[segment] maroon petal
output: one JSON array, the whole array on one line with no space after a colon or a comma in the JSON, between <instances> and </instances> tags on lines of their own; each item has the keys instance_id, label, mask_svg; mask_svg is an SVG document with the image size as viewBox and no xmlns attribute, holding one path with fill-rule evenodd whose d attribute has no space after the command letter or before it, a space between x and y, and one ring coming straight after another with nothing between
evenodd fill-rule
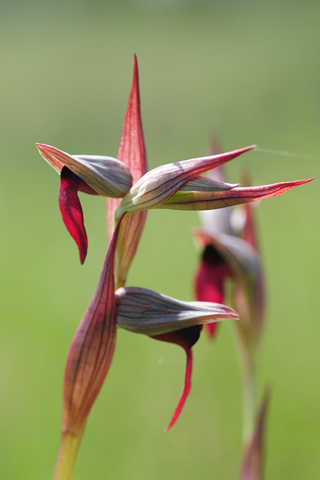
<instances>
[{"instance_id":1,"label":"maroon petal","mask_svg":"<svg viewBox=\"0 0 320 480\"><path fill-rule=\"evenodd\" d=\"M88 242L86 232L84 225L83 214L81 205L78 196L79 185L78 178L75 174L70 171L66 166L61 171L61 180L59 196L59 204L63 220L68 231L77 244L79 251L81 264L83 264L86 257L88 246Z\"/></svg>"},{"instance_id":2,"label":"maroon petal","mask_svg":"<svg viewBox=\"0 0 320 480\"><path fill-rule=\"evenodd\" d=\"M101 388L110 367L114 352L116 340L116 298L114 292L114 258L120 223L119 221L109 245L99 281L90 303L72 341L66 365L64 383L63 420L63 431L75 434L83 429L89 412Z\"/></svg>"},{"instance_id":3,"label":"maroon petal","mask_svg":"<svg viewBox=\"0 0 320 480\"><path fill-rule=\"evenodd\" d=\"M120 145L117 154L117 159L123 162L130 171L133 179L133 183L137 182L148 170L142 123L140 102L138 66L136 56L134 55L133 77L131 89L124 120ZM109 237L111 238L114 228L114 213L122 200L107 198L107 224ZM123 230L124 224L121 225Z\"/></svg>"},{"instance_id":4,"label":"maroon petal","mask_svg":"<svg viewBox=\"0 0 320 480\"><path fill-rule=\"evenodd\" d=\"M192 350L192 346L196 343L200 336L201 326L195 326L164 334L151 337L158 340L176 344L181 346L185 350L187 358L184 385L183 389L178 405L168 426L165 428L164 433L168 432L176 422L179 417L184 405L187 398L190 392L191 386L192 365L193 357Z\"/></svg>"},{"instance_id":5,"label":"maroon petal","mask_svg":"<svg viewBox=\"0 0 320 480\"><path fill-rule=\"evenodd\" d=\"M148 170L142 123L140 103L139 82L137 58L134 56L133 78L131 91L124 120L121 140L117 155L117 159L123 162L132 174L134 183ZM143 230L147 215L147 211L142 211L124 218L122 223L117 246L115 276L117 288L125 284L127 274L137 249ZM107 227L110 239L114 228L115 212L120 203L120 199L107 198Z\"/></svg>"}]
</instances>

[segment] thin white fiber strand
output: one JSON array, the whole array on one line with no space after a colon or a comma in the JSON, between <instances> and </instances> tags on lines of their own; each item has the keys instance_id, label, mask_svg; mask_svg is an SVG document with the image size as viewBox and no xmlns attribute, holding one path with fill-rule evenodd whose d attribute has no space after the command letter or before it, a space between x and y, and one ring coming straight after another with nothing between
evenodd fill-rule
<instances>
[{"instance_id":1,"label":"thin white fiber strand","mask_svg":"<svg viewBox=\"0 0 320 480\"><path fill-rule=\"evenodd\" d=\"M257 152L265 153L269 154L286 156L289 157L302 159L307 160L312 160L312 161L316 160L320 160L320 156L307 154L297 152L281 151L267 149L261 148L257 146L255 150Z\"/></svg>"}]
</instances>

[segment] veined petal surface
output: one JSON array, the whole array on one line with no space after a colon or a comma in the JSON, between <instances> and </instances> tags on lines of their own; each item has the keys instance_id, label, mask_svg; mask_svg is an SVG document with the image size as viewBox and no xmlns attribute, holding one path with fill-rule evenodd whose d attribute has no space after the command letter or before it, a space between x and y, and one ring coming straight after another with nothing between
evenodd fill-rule
<instances>
[{"instance_id":1,"label":"veined petal surface","mask_svg":"<svg viewBox=\"0 0 320 480\"><path fill-rule=\"evenodd\" d=\"M222 304L205 302L184 302L148 289L136 287L122 287L116 291L117 301L117 322L120 327L138 333L145 334L151 336L160 335L200 324L204 324L231 318L237 319L238 315L234 310Z\"/></svg>"},{"instance_id":2,"label":"veined petal surface","mask_svg":"<svg viewBox=\"0 0 320 480\"><path fill-rule=\"evenodd\" d=\"M92 155L71 155L52 146L41 144L36 144L40 154L59 174L64 166L65 166L82 180L99 195L118 198L125 196L130 189L132 184L132 176L129 170L123 163L116 159L111 157Z\"/></svg>"},{"instance_id":3,"label":"veined petal surface","mask_svg":"<svg viewBox=\"0 0 320 480\"><path fill-rule=\"evenodd\" d=\"M191 159L160 166L148 172L135 183L128 194L124 197L117 210L116 217L120 217L123 212L131 213L152 208L156 208L167 202L183 185L193 180L202 174L209 170L225 163L254 148L254 145L237 150L221 154L210 156Z\"/></svg>"},{"instance_id":4,"label":"veined petal surface","mask_svg":"<svg viewBox=\"0 0 320 480\"><path fill-rule=\"evenodd\" d=\"M133 81L124 121L121 140L117 155L117 158L131 171L134 182L138 181L148 170L142 123L140 101L138 68L137 59L134 55ZM147 215L147 211L141 211L129 216L125 216L122 222L118 240L115 262L115 278L116 288L124 285L126 281L128 271L136 253L138 246L144 227ZM111 238L114 229L115 219L115 212L120 203L120 199L107 198L106 208L107 214L107 226L109 238Z\"/></svg>"},{"instance_id":5,"label":"veined petal surface","mask_svg":"<svg viewBox=\"0 0 320 480\"><path fill-rule=\"evenodd\" d=\"M82 430L90 410L101 388L112 361L116 339L116 298L114 292L114 258L118 233L121 222L121 218L108 247L104 264L96 290L73 339L68 356L65 372L64 385L63 412L63 432L76 433Z\"/></svg>"},{"instance_id":6,"label":"veined petal surface","mask_svg":"<svg viewBox=\"0 0 320 480\"><path fill-rule=\"evenodd\" d=\"M185 192L180 190L164 203L155 207L157 208L183 210L207 210L228 207L235 205L251 202L268 198L282 194L291 189L309 182L313 180L313 178L310 179L287 182L282 182L264 186L244 187L237 187L224 192Z\"/></svg>"}]
</instances>

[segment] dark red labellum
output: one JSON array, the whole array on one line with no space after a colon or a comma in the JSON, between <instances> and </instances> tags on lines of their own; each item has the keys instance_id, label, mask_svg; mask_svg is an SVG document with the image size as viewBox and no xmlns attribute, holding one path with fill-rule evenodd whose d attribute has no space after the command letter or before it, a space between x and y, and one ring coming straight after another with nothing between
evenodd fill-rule
<instances>
[{"instance_id":1,"label":"dark red labellum","mask_svg":"<svg viewBox=\"0 0 320 480\"><path fill-rule=\"evenodd\" d=\"M66 167L61 170L61 180L59 196L59 204L63 220L68 231L77 244L79 251L81 264L83 264L86 257L88 246L88 242L84 222L82 208L78 197L79 183L80 179Z\"/></svg>"},{"instance_id":2,"label":"dark red labellum","mask_svg":"<svg viewBox=\"0 0 320 480\"><path fill-rule=\"evenodd\" d=\"M201 327L197 325L197 326L190 327L160 335L154 336L152 338L170 343L173 343L180 346L185 350L187 357L184 386L178 405L175 411L170 423L163 432L167 433L177 420L180 414L185 403L186 399L190 392L191 386L192 364L193 357L192 352L192 346L196 343L199 338L201 330Z\"/></svg>"}]
</instances>

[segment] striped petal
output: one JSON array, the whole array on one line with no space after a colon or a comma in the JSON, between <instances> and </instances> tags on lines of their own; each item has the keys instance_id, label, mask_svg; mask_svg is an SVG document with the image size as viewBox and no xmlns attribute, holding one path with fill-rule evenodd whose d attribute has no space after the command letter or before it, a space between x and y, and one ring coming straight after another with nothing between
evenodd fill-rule
<instances>
[{"instance_id":1,"label":"striped petal","mask_svg":"<svg viewBox=\"0 0 320 480\"><path fill-rule=\"evenodd\" d=\"M309 179L289 182L282 182L264 186L244 187L237 187L227 191L219 192L185 192L180 190L164 203L155 207L158 208L184 210L207 210L226 207L255 201L276 196L284 193L291 189L309 182L313 180L313 178Z\"/></svg>"},{"instance_id":2,"label":"striped petal","mask_svg":"<svg viewBox=\"0 0 320 480\"><path fill-rule=\"evenodd\" d=\"M237 312L227 306L216 303L204 302L184 302L148 289L136 287L122 287L116 291L117 301L117 320L118 326L127 330L152 336L164 334L196 325L210 323L214 321L220 321L225 319L238 318Z\"/></svg>"},{"instance_id":3,"label":"striped petal","mask_svg":"<svg viewBox=\"0 0 320 480\"><path fill-rule=\"evenodd\" d=\"M130 189L132 184L132 177L128 168L120 161L111 157L92 155L71 155L52 146L41 144L36 144L40 154L59 174L65 166L80 178L91 190L86 192L104 196L117 198L125 196Z\"/></svg>"},{"instance_id":4,"label":"striped petal","mask_svg":"<svg viewBox=\"0 0 320 480\"><path fill-rule=\"evenodd\" d=\"M91 408L101 388L110 367L115 347L116 337L116 298L114 292L114 256L121 219L110 242L101 274L96 290L73 339L68 356L65 372L64 385L63 414L63 432L78 434L83 428Z\"/></svg>"},{"instance_id":5,"label":"striped petal","mask_svg":"<svg viewBox=\"0 0 320 480\"><path fill-rule=\"evenodd\" d=\"M134 55L133 81L124 121L121 141L117 155L117 159L119 160L131 171L134 183L148 171L146 150L144 140L141 114L138 71L137 59ZM115 276L116 288L124 285L126 280L129 269L137 250L147 216L147 211L141 211L129 216L127 216L123 219L119 235L117 246L115 266ZM110 239L113 232L115 220L115 212L120 203L120 199L107 198L107 226Z\"/></svg>"},{"instance_id":6,"label":"striped petal","mask_svg":"<svg viewBox=\"0 0 320 480\"><path fill-rule=\"evenodd\" d=\"M206 157L196 158L160 166L148 172L135 183L128 194L124 197L117 210L116 217L120 217L123 212L131 213L152 208L158 208L169 200L182 186L198 177L209 170L225 163L254 148L254 145L237 150L221 154Z\"/></svg>"}]
</instances>

